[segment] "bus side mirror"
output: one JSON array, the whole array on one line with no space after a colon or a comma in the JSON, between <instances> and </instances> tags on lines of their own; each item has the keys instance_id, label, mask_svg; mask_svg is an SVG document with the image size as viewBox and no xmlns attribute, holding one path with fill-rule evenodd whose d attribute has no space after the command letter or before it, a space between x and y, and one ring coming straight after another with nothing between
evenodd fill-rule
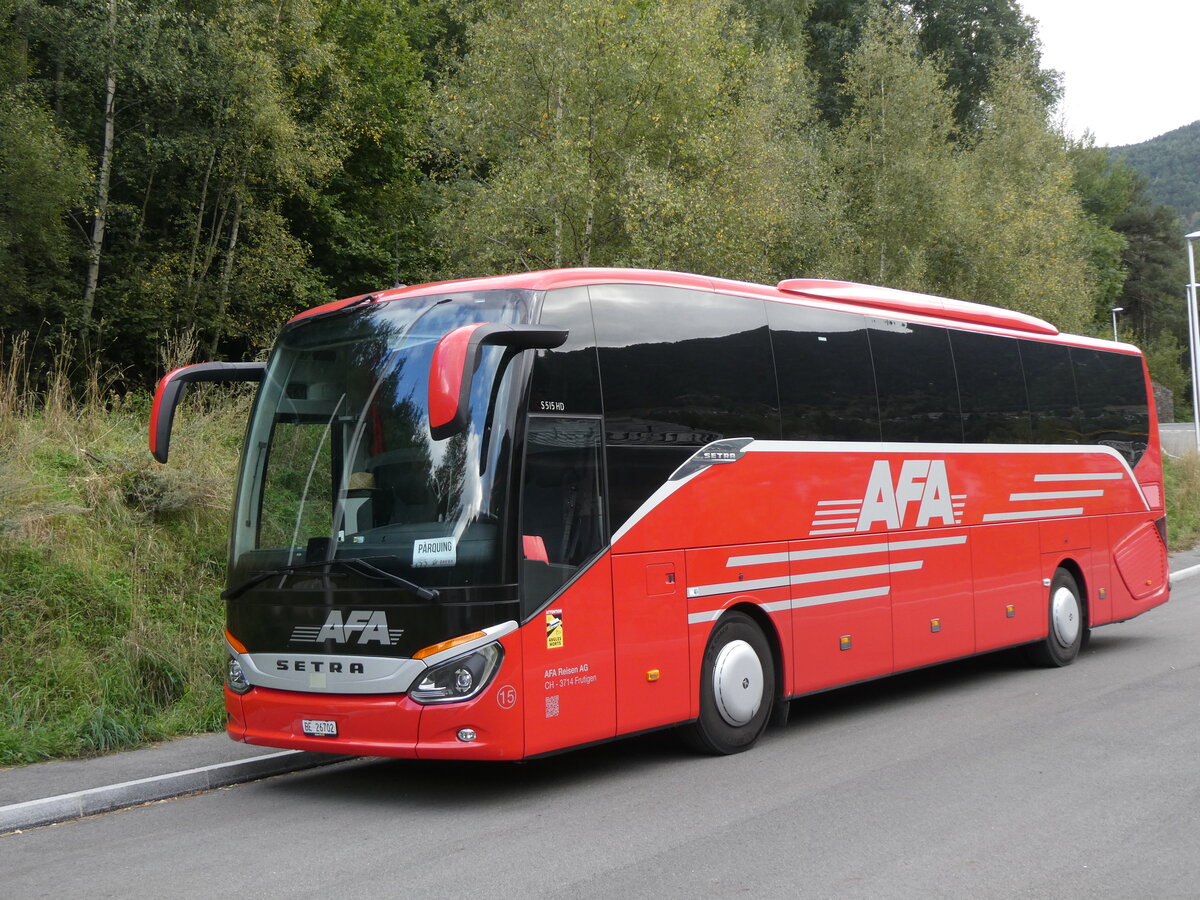
<instances>
[{"instance_id":1,"label":"bus side mirror","mask_svg":"<svg viewBox=\"0 0 1200 900\"><path fill-rule=\"evenodd\" d=\"M434 351L430 365L428 399L431 436L436 440L442 440L464 431L468 423L471 385L485 346L500 346L508 348L512 353L532 349L552 349L562 345L567 340L568 330L552 326L478 323L454 329L441 338Z\"/></svg>"},{"instance_id":2,"label":"bus side mirror","mask_svg":"<svg viewBox=\"0 0 1200 900\"><path fill-rule=\"evenodd\" d=\"M191 365L173 370L161 379L156 389L149 424L149 450L159 463L167 463L170 437L175 411L188 384L195 382L261 382L266 366L263 362L235 363L214 362Z\"/></svg>"}]
</instances>

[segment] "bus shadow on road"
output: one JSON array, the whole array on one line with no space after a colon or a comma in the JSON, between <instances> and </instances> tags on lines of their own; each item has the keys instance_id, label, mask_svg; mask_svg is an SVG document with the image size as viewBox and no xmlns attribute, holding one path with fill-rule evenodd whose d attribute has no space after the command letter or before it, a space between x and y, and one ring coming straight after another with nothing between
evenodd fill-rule
<instances>
[{"instance_id":1,"label":"bus shadow on road","mask_svg":"<svg viewBox=\"0 0 1200 900\"><path fill-rule=\"evenodd\" d=\"M370 804L402 805L408 809L428 809L472 808L483 802L518 801L532 791L571 790L654 767L676 765L682 759L701 759L685 749L672 728L643 735L623 738L550 756L519 762L367 758L316 769L282 779L273 779L270 788L295 794L336 795L339 799Z\"/></svg>"},{"instance_id":2,"label":"bus shadow on road","mask_svg":"<svg viewBox=\"0 0 1200 900\"><path fill-rule=\"evenodd\" d=\"M890 675L801 697L791 701L788 725L789 729L833 722L839 719L858 716L907 703L937 702L956 695L966 695L992 682L1014 680L1027 687L1027 679L1040 680L1054 675L1054 670L1032 664L1027 660L1024 647L1013 647L950 662L940 663L894 675ZM1156 636L1115 629L1104 628L1093 632L1089 643L1073 666L1083 668L1103 657L1135 652L1157 641Z\"/></svg>"}]
</instances>

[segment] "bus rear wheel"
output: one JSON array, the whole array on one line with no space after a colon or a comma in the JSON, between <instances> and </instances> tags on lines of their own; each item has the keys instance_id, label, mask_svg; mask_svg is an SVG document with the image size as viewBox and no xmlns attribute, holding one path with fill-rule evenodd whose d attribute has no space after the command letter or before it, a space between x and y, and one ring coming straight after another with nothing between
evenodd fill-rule
<instances>
[{"instance_id":1,"label":"bus rear wheel","mask_svg":"<svg viewBox=\"0 0 1200 900\"><path fill-rule=\"evenodd\" d=\"M1058 568L1052 580L1048 600L1048 634L1043 640L1027 647L1027 656L1032 663L1048 667L1061 667L1071 664L1077 657L1086 640L1088 630L1079 588L1072 574L1064 569Z\"/></svg>"},{"instance_id":2,"label":"bus rear wheel","mask_svg":"<svg viewBox=\"0 0 1200 900\"><path fill-rule=\"evenodd\" d=\"M700 714L698 720L683 728L684 741L695 750L716 755L728 755L746 750L758 740L770 719L775 693L775 668L769 645L761 627L746 614L734 611L723 616L714 628L703 656L700 687Z\"/></svg>"}]
</instances>

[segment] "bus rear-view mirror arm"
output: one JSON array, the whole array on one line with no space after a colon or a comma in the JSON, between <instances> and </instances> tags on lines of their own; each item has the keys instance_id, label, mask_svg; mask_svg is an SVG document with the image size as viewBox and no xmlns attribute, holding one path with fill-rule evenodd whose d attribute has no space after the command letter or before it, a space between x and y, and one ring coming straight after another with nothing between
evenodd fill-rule
<instances>
[{"instance_id":1,"label":"bus rear-view mirror arm","mask_svg":"<svg viewBox=\"0 0 1200 900\"><path fill-rule=\"evenodd\" d=\"M519 351L534 349L551 349L561 346L568 338L568 330L553 326L480 323L454 329L442 338L435 349L430 365L428 402L431 436L436 440L446 439L465 430L468 423L471 386L485 346L501 346L509 349L506 362Z\"/></svg>"},{"instance_id":2,"label":"bus rear-view mirror arm","mask_svg":"<svg viewBox=\"0 0 1200 900\"><path fill-rule=\"evenodd\" d=\"M229 363L220 362L210 362L181 367L170 372L161 379L156 388L149 425L149 450L159 463L167 463L170 437L175 411L188 385L197 382L261 382L266 366L263 362Z\"/></svg>"}]
</instances>

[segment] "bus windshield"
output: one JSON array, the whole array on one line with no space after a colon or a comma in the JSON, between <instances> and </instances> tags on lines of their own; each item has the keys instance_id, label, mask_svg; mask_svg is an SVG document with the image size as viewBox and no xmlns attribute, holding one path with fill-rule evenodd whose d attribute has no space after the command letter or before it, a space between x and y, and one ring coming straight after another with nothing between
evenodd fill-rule
<instances>
[{"instance_id":1,"label":"bus windshield","mask_svg":"<svg viewBox=\"0 0 1200 900\"><path fill-rule=\"evenodd\" d=\"M509 485L511 442L503 432L512 405L513 375L497 379L503 348L486 347L472 384L468 429L443 440L434 440L429 429L428 388L431 358L438 341L452 329L477 322L527 323L533 295L522 291L488 291L400 300L298 324L284 331L269 362L249 428L239 487L231 549L230 594L281 587L287 575L308 578L323 571L327 587L352 586L366 578L372 587L400 584L395 575L424 587L453 588L500 582L502 529ZM360 561L349 565L331 565L338 560Z\"/></svg>"}]
</instances>

